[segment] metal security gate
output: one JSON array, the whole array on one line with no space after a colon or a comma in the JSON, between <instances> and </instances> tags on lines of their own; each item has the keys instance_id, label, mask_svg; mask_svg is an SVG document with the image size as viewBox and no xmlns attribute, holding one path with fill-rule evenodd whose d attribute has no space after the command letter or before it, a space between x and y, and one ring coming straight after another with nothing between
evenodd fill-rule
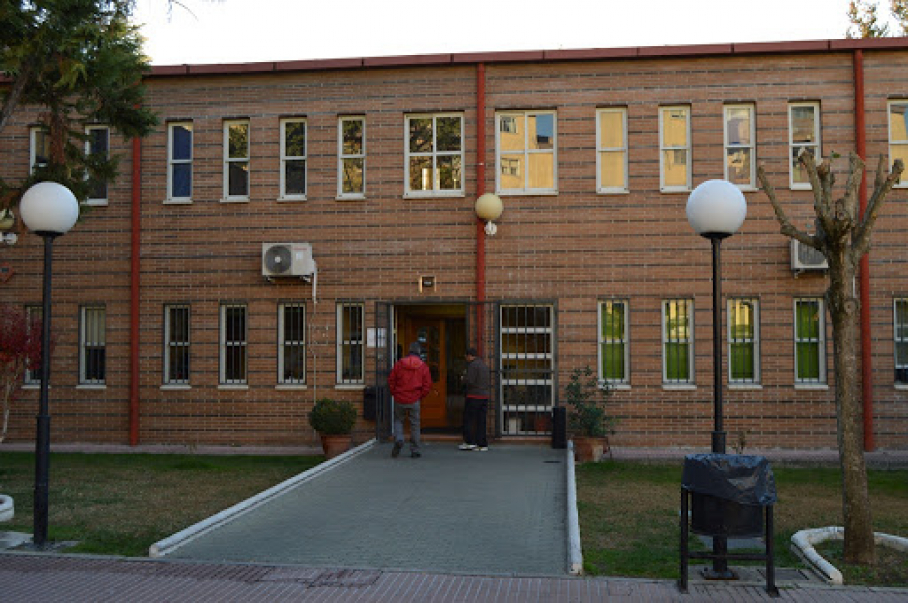
<instances>
[{"instance_id":1,"label":"metal security gate","mask_svg":"<svg viewBox=\"0 0 908 603\"><path fill-rule=\"evenodd\" d=\"M375 397L375 436L378 441L384 441L390 437L392 432L391 401L391 396L388 384L388 380L393 362L393 339L392 306L390 302L376 302L375 315L376 332L375 343L375 379L374 383Z\"/></svg>"},{"instance_id":2,"label":"metal security gate","mask_svg":"<svg viewBox=\"0 0 908 603\"><path fill-rule=\"evenodd\" d=\"M490 395L489 408L494 410L493 415L489 420L494 429L495 437L500 437L502 433L499 408L499 391L500 375L498 359L499 352L497 335L498 331L498 304L494 302L468 302L466 306L466 321L468 346L476 348L477 353L489 369Z\"/></svg>"}]
</instances>

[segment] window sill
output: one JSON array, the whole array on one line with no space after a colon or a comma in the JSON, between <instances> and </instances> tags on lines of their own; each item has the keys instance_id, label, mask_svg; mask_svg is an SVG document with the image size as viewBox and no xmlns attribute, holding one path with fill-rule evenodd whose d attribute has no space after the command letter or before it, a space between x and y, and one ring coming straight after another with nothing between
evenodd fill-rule
<instances>
[{"instance_id":1,"label":"window sill","mask_svg":"<svg viewBox=\"0 0 908 603\"><path fill-rule=\"evenodd\" d=\"M227 391L245 391L249 389L248 384L218 384L218 390Z\"/></svg>"},{"instance_id":2,"label":"window sill","mask_svg":"<svg viewBox=\"0 0 908 603\"><path fill-rule=\"evenodd\" d=\"M280 203L305 202L307 200L307 196L279 196L276 201Z\"/></svg>"},{"instance_id":3,"label":"window sill","mask_svg":"<svg viewBox=\"0 0 908 603\"><path fill-rule=\"evenodd\" d=\"M559 195L559 190L531 190L527 191L523 190L510 190L504 191L500 190L496 190L496 194L500 196L555 196Z\"/></svg>"},{"instance_id":4,"label":"window sill","mask_svg":"<svg viewBox=\"0 0 908 603\"><path fill-rule=\"evenodd\" d=\"M250 203L250 199L247 197L239 197L237 198L224 198L220 199L220 203L230 204L235 203Z\"/></svg>"},{"instance_id":5,"label":"window sill","mask_svg":"<svg viewBox=\"0 0 908 603\"><path fill-rule=\"evenodd\" d=\"M191 390L192 386L188 384L164 384L160 386L160 390L167 391L180 391Z\"/></svg>"},{"instance_id":6,"label":"window sill","mask_svg":"<svg viewBox=\"0 0 908 603\"><path fill-rule=\"evenodd\" d=\"M697 389L697 384L670 384L662 383L662 389L666 391L692 391Z\"/></svg>"},{"instance_id":7,"label":"window sill","mask_svg":"<svg viewBox=\"0 0 908 603\"><path fill-rule=\"evenodd\" d=\"M609 390L630 390L632 386L628 383L607 383ZM606 388L600 387L601 390Z\"/></svg>"},{"instance_id":8,"label":"window sill","mask_svg":"<svg viewBox=\"0 0 908 603\"><path fill-rule=\"evenodd\" d=\"M172 205L188 205L193 203L192 198L179 198L175 199L171 198L167 198L163 200L163 204Z\"/></svg>"},{"instance_id":9,"label":"window sill","mask_svg":"<svg viewBox=\"0 0 908 603\"><path fill-rule=\"evenodd\" d=\"M660 189L660 194L689 194L692 189L688 188L673 188L669 189Z\"/></svg>"},{"instance_id":10,"label":"window sill","mask_svg":"<svg viewBox=\"0 0 908 603\"><path fill-rule=\"evenodd\" d=\"M357 391L362 390L366 387L364 383L358 384L336 384L334 389L341 391Z\"/></svg>"},{"instance_id":11,"label":"window sill","mask_svg":"<svg viewBox=\"0 0 908 603\"><path fill-rule=\"evenodd\" d=\"M829 389L829 385L824 383L795 383L793 387L797 390L820 390L820 391Z\"/></svg>"},{"instance_id":12,"label":"window sill","mask_svg":"<svg viewBox=\"0 0 908 603\"><path fill-rule=\"evenodd\" d=\"M897 390L904 391L908 391L908 384L900 383L894 383L894 388Z\"/></svg>"},{"instance_id":13,"label":"window sill","mask_svg":"<svg viewBox=\"0 0 908 603\"><path fill-rule=\"evenodd\" d=\"M78 384L75 389L78 390L106 390L108 385L104 384Z\"/></svg>"},{"instance_id":14,"label":"window sill","mask_svg":"<svg viewBox=\"0 0 908 603\"><path fill-rule=\"evenodd\" d=\"M83 201L80 205L86 206L97 207L108 206L108 199L88 199L90 200Z\"/></svg>"},{"instance_id":15,"label":"window sill","mask_svg":"<svg viewBox=\"0 0 908 603\"><path fill-rule=\"evenodd\" d=\"M308 385L304 384L278 384L275 386L275 390L282 391L288 391L297 390L299 391L308 390Z\"/></svg>"},{"instance_id":16,"label":"window sill","mask_svg":"<svg viewBox=\"0 0 908 603\"><path fill-rule=\"evenodd\" d=\"M626 195L630 194L629 189L600 189L596 191L598 195Z\"/></svg>"},{"instance_id":17,"label":"window sill","mask_svg":"<svg viewBox=\"0 0 908 603\"><path fill-rule=\"evenodd\" d=\"M762 390L763 388L762 384L758 383L747 384L743 383L733 383L728 385L728 389L733 391L735 390L739 391L754 390Z\"/></svg>"},{"instance_id":18,"label":"window sill","mask_svg":"<svg viewBox=\"0 0 908 603\"><path fill-rule=\"evenodd\" d=\"M347 202L350 201L362 201L366 200L365 193L361 195L339 195L334 199L337 201Z\"/></svg>"},{"instance_id":19,"label":"window sill","mask_svg":"<svg viewBox=\"0 0 908 603\"><path fill-rule=\"evenodd\" d=\"M427 199L450 198L464 198L465 194L464 191L451 191L447 192L432 192L428 193L424 192L405 192L403 196L404 199Z\"/></svg>"}]
</instances>

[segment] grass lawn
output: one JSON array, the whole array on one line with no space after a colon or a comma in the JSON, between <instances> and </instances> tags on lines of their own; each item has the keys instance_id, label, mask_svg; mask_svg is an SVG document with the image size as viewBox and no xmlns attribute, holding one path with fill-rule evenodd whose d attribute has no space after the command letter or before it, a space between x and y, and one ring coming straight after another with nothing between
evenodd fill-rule
<instances>
[{"instance_id":1,"label":"grass lawn","mask_svg":"<svg viewBox=\"0 0 908 603\"><path fill-rule=\"evenodd\" d=\"M52 541L79 541L79 545L66 551L145 557L151 544L314 466L323 461L322 456L218 456L129 454L121 455L97 454L54 454L50 457L48 539ZM33 533L34 453L4 452L0 456L0 493L12 496L15 504L15 516L12 521L0 524L0 530Z\"/></svg>"},{"instance_id":2,"label":"grass lawn","mask_svg":"<svg viewBox=\"0 0 908 603\"><path fill-rule=\"evenodd\" d=\"M614 575L668 579L677 579L679 572L679 524L681 465L659 465L609 461L578 466L577 473L578 503L585 572L592 575ZM830 468L773 468L779 500L774 507L776 567L802 567L801 561L790 551L790 537L800 529L842 524L841 495L839 470ZM908 470L869 471L874 530L908 537ZM888 569L865 579L865 583L908 586L908 555L901 554L894 561L888 556L880 556ZM858 576L844 571L847 583L861 583Z\"/></svg>"}]
</instances>

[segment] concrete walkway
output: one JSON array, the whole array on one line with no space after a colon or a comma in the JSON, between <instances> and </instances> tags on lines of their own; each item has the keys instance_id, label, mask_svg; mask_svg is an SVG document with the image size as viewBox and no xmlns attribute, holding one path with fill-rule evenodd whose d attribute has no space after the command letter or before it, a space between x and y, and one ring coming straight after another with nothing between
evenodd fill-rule
<instances>
[{"instance_id":1,"label":"concrete walkway","mask_svg":"<svg viewBox=\"0 0 908 603\"><path fill-rule=\"evenodd\" d=\"M485 452L462 452L452 443L424 443L422 458L412 459L406 446L398 459L390 458L391 444L379 444L304 483L292 487L230 521L164 554L169 558L215 561L299 564L318 567L386 569L519 575L565 575L568 570L566 467L567 451L540 446L498 445Z\"/></svg>"}]
</instances>

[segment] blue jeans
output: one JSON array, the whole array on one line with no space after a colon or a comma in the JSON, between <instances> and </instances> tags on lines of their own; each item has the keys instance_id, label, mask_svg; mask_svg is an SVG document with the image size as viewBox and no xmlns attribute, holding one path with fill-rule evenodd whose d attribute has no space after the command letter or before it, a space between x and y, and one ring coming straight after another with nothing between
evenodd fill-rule
<instances>
[{"instance_id":1,"label":"blue jeans","mask_svg":"<svg viewBox=\"0 0 908 603\"><path fill-rule=\"evenodd\" d=\"M404 431L403 422L408 414L409 416L411 441L410 439L410 447L412 451L418 451L420 444L420 402L418 401L412 404L405 404L395 403L393 413L394 417L393 430L395 442L402 445L404 441Z\"/></svg>"}]
</instances>

